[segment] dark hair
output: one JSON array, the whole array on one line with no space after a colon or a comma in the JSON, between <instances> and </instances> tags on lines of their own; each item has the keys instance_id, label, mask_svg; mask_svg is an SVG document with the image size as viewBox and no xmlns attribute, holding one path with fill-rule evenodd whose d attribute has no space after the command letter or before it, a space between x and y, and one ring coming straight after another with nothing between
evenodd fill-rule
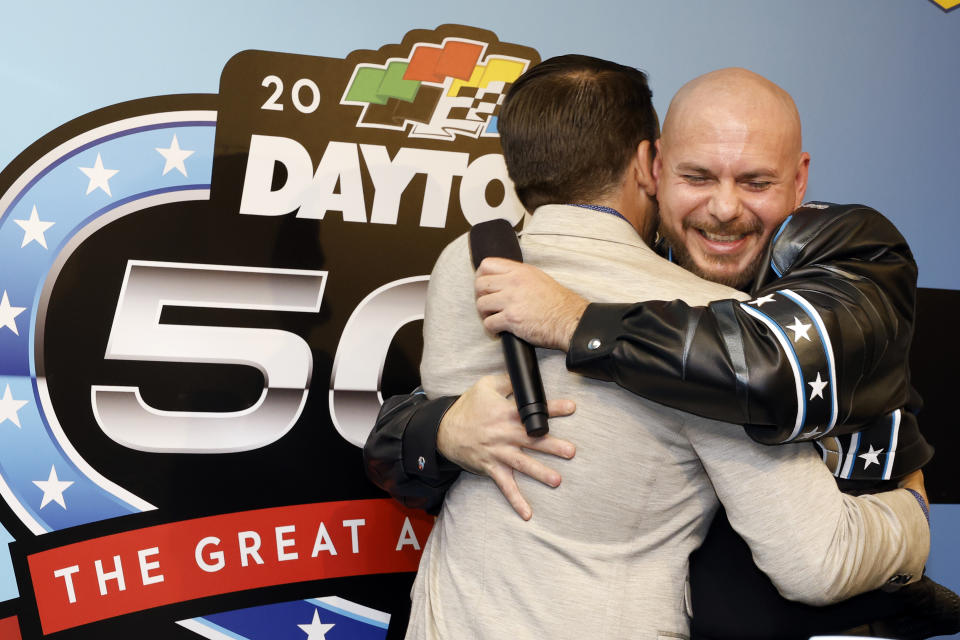
<instances>
[{"instance_id":1,"label":"dark hair","mask_svg":"<svg viewBox=\"0 0 960 640\"><path fill-rule=\"evenodd\" d=\"M637 69L593 57L571 54L548 59L533 67L519 77L509 90L499 113L498 128L507 168L521 202L530 212L545 204L587 203L609 193L619 182L638 145L644 140L654 141L659 136L659 127L645 73Z\"/></svg>"}]
</instances>

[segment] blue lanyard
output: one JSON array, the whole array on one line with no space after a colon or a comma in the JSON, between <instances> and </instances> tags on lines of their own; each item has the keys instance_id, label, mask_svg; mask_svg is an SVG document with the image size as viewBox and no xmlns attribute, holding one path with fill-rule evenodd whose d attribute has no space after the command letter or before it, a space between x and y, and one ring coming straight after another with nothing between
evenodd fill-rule
<instances>
[{"instance_id":1,"label":"blue lanyard","mask_svg":"<svg viewBox=\"0 0 960 640\"><path fill-rule=\"evenodd\" d=\"M613 215L625 221L629 222L621 213L614 209L609 207L597 205L583 204L573 204L573 206L584 208Z\"/></svg>"}]
</instances>

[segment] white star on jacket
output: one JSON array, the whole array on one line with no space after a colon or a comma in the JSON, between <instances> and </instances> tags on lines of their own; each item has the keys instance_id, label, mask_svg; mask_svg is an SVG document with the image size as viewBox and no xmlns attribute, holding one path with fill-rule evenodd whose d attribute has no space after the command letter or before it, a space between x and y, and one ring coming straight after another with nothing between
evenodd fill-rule
<instances>
[{"instance_id":1,"label":"white star on jacket","mask_svg":"<svg viewBox=\"0 0 960 640\"><path fill-rule=\"evenodd\" d=\"M0 425L8 420L12 422L19 428L22 428L18 414L19 409L26 405L28 401L13 399L9 384L7 384L3 395L0 399Z\"/></svg>"},{"instance_id":2,"label":"white star on jacket","mask_svg":"<svg viewBox=\"0 0 960 640\"><path fill-rule=\"evenodd\" d=\"M758 308L762 307L766 303L774 302L774 294L769 294L755 300L749 302L749 304L755 304Z\"/></svg>"},{"instance_id":3,"label":"white star on jacket","mask_svg":"<svg viewBox=\"0 0 960 640\"><path fill-rule=\"evenodd\" d=\"M861 454L857 457L863 458L865 462L864 466L864 470L868 468L872 464L880 464L879 460L879 456L885 449L874 450L872 444L871 444L867 453Z\"/></svg>"},{"instance_id":4,"label":"white star on jacket","mask_svg":"<svg viewBox=\"0 0 960 640\"><path fill-rule=\"evenodd\" d=\"M4 290L0 302L0 329L5 327L10 329L15 335L19 335L18 328L14 319L27 308L12 306L9 300L8 295L6 290Z\"/></svg>"},{"instance_id":5,"label":"white star on jacket","mask_svg":"<svg viewBox=\"0 0 960 640\"><path fill-rule=\"evenodd\" d=\"M318 609L314 610L313 618L310 624L298 624L298 627L307 634L307 640L326 640L326 633L336 625L332 624L322 624L319 617Z\"/></svg>"},{"instance_id":6,"label":"white star on jacket","mask_svg":"<svg viewBox=\"0 0 960 640\"><path fill-rule=\"evenodd\" d=\"M95 163L93 167L79 167L79 170L85 174L89 179L86 194L88 195L93 191L98 188L104 191L107 195L112 197L109 185L109 179L119 172L117 170L104 168L100 153L98 153Z\"/></svg>"},{"instance_id":7,"label":"white star on jacket","mask_svg":"<svg viewBox=\"0 0 960 640\"><path fill-rule=\"evenodd\" d=\"M177 169L186 178L187 172L185 165L184 160L193 154L195 150L190 150L180 149L177 137L175 133L168 148L156 148L154 149L164 157L165 163L162 175L166 175L170 170Z\"/></svg>"},{"instance_id":8,"label":"white star on jacket","mask_svg":"<svg viewBox=\"0 0 960 640\"><path fill-rule=\"evenodd\" d=\"M811 338L807 334L812 325L801 323L797 317L795 316L793 325L787 325L787 328L794 332L794 342L798 342L801 337L811 342Z\"/></svg>"},{"instance_id":9,"label":"white star on jacket","mask_svg":"<svg viewBox=\"0 0 960 640\"><path fill-rule=\"evenodd\" d=\"M823 399L823 389L830 383L822 380L820 372L817 372L817 377L815 381L807 383L812 387L812 392L809 398L811 400L817 397Z\"/></svg>"},{"instance_id":10,"label":"white star on jacket","mask_svg":"<svg viewBox=\"0 0 960 640\"><path fill-rule=\"evenodd\" d=\"M33 483L43 491L43 495L40 508L41 509L51 502L55 502L65 509L66 507L63 492L73 484L73 481L61 481L58 477L54 466L52 464L48 479L44 481L33 481Z\"/></svg>"},{"instance_id":11,"label":"white star on jacket","mask_svg":"<svg viewBox=\"0 0 960 640\"><path fill-rule=\"evenodd\" d=\"M24 237L20 248L26 247L31 242L36 242L41 245L44 249L48 248L44 234L50 227L54 226L54 222L40 220L36 207L34 204L29 219L25 220L14 219L13 221L24 230Z\"/></svg>"}]
</instances>

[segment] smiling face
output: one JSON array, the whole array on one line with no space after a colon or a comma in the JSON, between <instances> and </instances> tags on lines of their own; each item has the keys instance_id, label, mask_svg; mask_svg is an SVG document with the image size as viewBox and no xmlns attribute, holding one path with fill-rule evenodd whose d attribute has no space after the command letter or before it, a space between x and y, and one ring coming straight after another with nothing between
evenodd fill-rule
<instances>
[{"instance_id":1,"label":"smiling face","mask_svg":"<svg viewBox=\"0 0 960 640\"><path fill-rule=\"evenodd\" d=\"M705 278L741 289L752 280L772 235L787 216L803 201L810 157L801 151L800 120L790 96L764 78L743 69L728 69L701 76L680 90L674 99L666 117L654 169L661 217L660 231L672 247L679 264Z\"/></svg>"}]
</instances>

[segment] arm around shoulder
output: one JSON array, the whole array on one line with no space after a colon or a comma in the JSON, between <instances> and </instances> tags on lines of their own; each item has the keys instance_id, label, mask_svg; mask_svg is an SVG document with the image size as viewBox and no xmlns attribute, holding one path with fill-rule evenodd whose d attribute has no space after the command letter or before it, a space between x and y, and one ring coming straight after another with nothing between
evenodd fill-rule
<instances>
[{"instance_id":1,"label":"arm around shoulder","mask_svg":"<svg viewBox=\"0 0 960 640\"><path fill-rule=\"evenodd\" d=\"M615 381L626 389L660 403L714 419L748 425L749 436L768 445L854 431L909 402L907 357L913 329L917 269L908 245L893 225L875 210L859 205L819 205L801 208L787 221L771 245L751 293L755 298L746 304L732 299L714 302L706 307L692 307L680 301L653 301L635 304L589 305L573 335L567 361L569 369L595 378ZM810 398L811 380L824 390Z\"/></svg>"}]
</instances>

